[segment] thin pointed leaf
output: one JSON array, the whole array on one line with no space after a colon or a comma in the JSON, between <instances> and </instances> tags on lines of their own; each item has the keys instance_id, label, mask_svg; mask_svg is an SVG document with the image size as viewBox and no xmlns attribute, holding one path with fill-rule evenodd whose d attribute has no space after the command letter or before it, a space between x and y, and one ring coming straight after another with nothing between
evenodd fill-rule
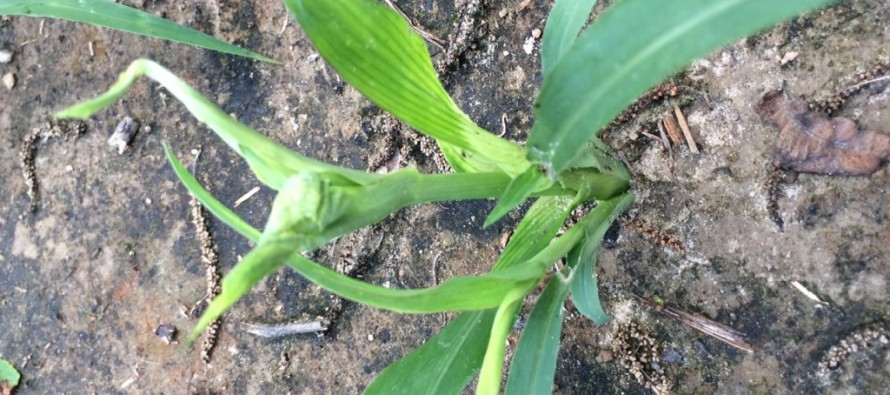
<instances>
[{"instance_id":1,"label":"thin pointed leaf","mask_svg":"<svg viewBox=\"0 0 890 395\"><path fill-rule=\"evenodd\" d=\"M512 180L494 208L485 220L483 227L486 228L501 218L513 209L525 201L533 192L549 185L550 183L535 166L531 166L523 173Z\"/></svg>"},{"instance_id":2,"label":"thin pointed leaf","mask_svg":"<svg viewBox=\"0 0 890 395\"><path fill-rule=\"evenodd\" d=\"M448 155L447 160L462 162L451 164L456 168L473 168L477 171L492 171L500 168L512 176L518 175L529 165L523 148L482 129L457 107L439 82L425 43L397 13L374 0L285 0L285 3L325 60L348 82L372 101L419 131L432 137L442 144L453 146L451 151L464 152L468 155Z\"/></svg>"},{"instance_id":3,"label":"thin pointed leaf","mask_svg":"<svg viewBox=\"0 0 890 395\"><path fill-rule=\"evenodd\" d=\"M187 339L187 343L191 344L204 330L208 326L217 319L255 285L266 276L280 267L286 258L294 252L292 246L280 243L266 243L255 248L242 259L224 278L221 285L221 293L211 301Z\"/></svg>"},{"instance_id":4,"label":"thin pointed leaf","mask_svg":"<svg viewBox=\"0 0 890 395\"><path fill-rule=\"evenodd\" d=\"M577 310L583 315L590 319L598 325L608 324L609 318L602 307L599 297L597 277L595 267L597 252L604 236L615 219L625 211L633 203L634 197L633 193L629 193L622 196L612 207L604 221L586 235L585 240L581 243L570 253L568 263L576 269L572 281L572 299Z\"/></svg>"},{"instance_id":5,"label":"thin pointed leaf","mask_svg":"<svg viewBox=\"0 0 890 395\"><path fill-rule=\"evenodd\" d=\"M47 17L91 24L135 34L167 40L271 63L278 63L273 59L219 40L209 35L196 31L134 8L104 0L6 0L0 6L0 15L19 15L35 17Z\"/></svg>"},{"instance_id":6,"label":"thin pointed leaf","mask_svg":"<svg viewBox=\"0 0 890 395\"><path fill-rule=\"evenodd\" d=\"M128 91L139 77L144 75L160 83L175 97L180 100L195 118L206 124L232 149L245 158L260 180L274 189L279 189L282 182L292 175L302 171L335 173L360 184L380 179L382 175L344 168L315 160L296 153L241 123L235 120L212 102L164 67L148 59L137 59L128 68L106 92L91 100L74 105L55 114L54 118L67 118L86 119L115 102Z\"/></svg>"},{"instance_id":7,"label":"thin pointed leaf","mask_svg":"<svg viewBox=\"0 0 890 395\"><path fill-rule=\"evenodd\" d=\"M539 298L524 328L516 351L513 357L505 390L505 394L551 394L556 365L556 361L560 343L560 337L563 320L563 305L569 290L569 284L556 274L551 279Z\"/></svg>"},{"instance_id":8,"label":"thin pointed leaf","mask_svg":"<svg viewBox=\"0 0 890 395\"><path fill-rule=\"evenodd\" d=\"M526 289L518 289L507 296L497 310L492 326L476 389L476 395L499 395L502 376L506 344L506 340L511 332L524 296L530 291L534 284Z\"/></svg>"},{"instance_id":9,"label":"thin pointed leaf","mask_svg":"<svg viewBox=\"0 0 890 395\"><path fill-rule=\"evenodd\" d=\"M553 65L566 53L577 37L590 15L597 0L556 0L548 16L541 46L541 62L542 74L546 80Z\"/></svg>"},{"instance_id":10,"label":"thin pointed leaf","mask_svg":"<svg viewBox=\"0 0 890 395\"><path fill-rule=\"evenodd\" d=\"M673 1L621 0L612 5L591 24L552 68L542 86L534 111L537 121L532 130L528 142L530 159L557 173L569 167L593 136L635 99L662 80L693 60L737 39L802 12L827 4L831 0L677 0Z\"/></svg>"}]
</instances>

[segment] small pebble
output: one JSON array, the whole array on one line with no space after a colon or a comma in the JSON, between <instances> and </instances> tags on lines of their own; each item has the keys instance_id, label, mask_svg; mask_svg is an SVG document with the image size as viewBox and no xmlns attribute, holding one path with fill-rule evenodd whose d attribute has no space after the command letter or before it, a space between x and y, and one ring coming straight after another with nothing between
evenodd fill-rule
<instances>
[{"instance_id":1,"label":"small pebble","mask_svg":"<svg viewBox=\"0 0 890 395\"><path fill-rule=\"evenodd\" d=\"M131 117L127 116L123 120L119 122L112 135L108 140L108 144L118 149L118 153L121 154L126 151L129 144L132 140L139 128L139 123Z\"/></svg>"},{"instance_id":2,"label":"small pebble","mask_svg":"<svg viewBox=\"0 0 890 395\"><path fill-rule=\"evenodd\" d=\"M0 50L0 63L4 64L12 61L14 53L10 50L5 48L1 49Z\"/></svg>"},{"instance_id":3,"label":"small pebble","mask_svg":"<svg viewBox=\"0 0 890 395\"><path fill-rule=\"evenodd\" d=\"M675 350L671 349L661 355L661 360L665 362L670 363L682 365L684 362L684 357Z\"/></svg>"},{"instance_id":4,"label":"small pebble","mask_svg":"<svg viewBox=\"0 0 890 395\"><path fill-rule=\"evenodd\" d=\"M542 36L542 32L541 29L535 28L537 29L533 29L531 33L533 38L538 39Z\"/></svg>"},{"instance_id":5,"label":"small pebble","mask_svg":"<svg viewBox=\"0 0 890 395\"><path fill-rule=\"evenodd\" d=\"M177 332L176 328L170 325L163 324L156 327L155 333L159 338L167 344L169 344L174 341Z\"/></svg>"},{"instance_id":6,"label":"small pebble","mask_svg":"<svg viewBox=\"0 0 890 395\"><path fill-rule=\"evenodd\" d=\"M2 76L2 82L5 87L10 90L14 88L16 84L16 79L15 75L11 72L7 73Z\"/></svg>"},{"instance_id":7,"label":"small pebble","mask_svg":"<svg viewBox=\"0 0 890 395\"><path fill-rule=\"evenodd\" d=\"M599 354L597 355L596 360L599 363L606 363L611 362L614 358L614 356L612 352L608 350L601 350Z\"/></svg>"}]
</instances>

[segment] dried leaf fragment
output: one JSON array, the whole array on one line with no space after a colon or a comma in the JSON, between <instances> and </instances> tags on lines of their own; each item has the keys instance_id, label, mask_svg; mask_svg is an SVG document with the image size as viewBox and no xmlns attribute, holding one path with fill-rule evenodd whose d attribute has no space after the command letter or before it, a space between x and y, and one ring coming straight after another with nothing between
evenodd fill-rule
<instances>
[{"instance_id":1,"label":"dried leaf fragment","mask_svg":"<svg viewBox=\"0 0 890 395\"><path fill-rule=\"evenodd\" d=\"M879 132L862 130L852 120L842 117L828 118L821 114L810 111L807 101L792 97L782 90L777 90L766 94L757 106L758 113L765 119L779 126L780 130L775 144L775 165L780 168L800 172L819 174L849 176L863 176L872 174L885 162L890 159L890 136Z\"/></svg>"}]
</instances>

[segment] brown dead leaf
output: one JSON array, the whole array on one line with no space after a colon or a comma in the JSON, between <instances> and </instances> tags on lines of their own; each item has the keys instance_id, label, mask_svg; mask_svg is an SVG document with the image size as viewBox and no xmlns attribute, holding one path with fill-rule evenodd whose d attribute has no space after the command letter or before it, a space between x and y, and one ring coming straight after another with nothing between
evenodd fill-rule
<instances>
[{"instance_id":1,"label":"brown dead leaf","mask_svg":"<svg viewBox=\"0 0 890 395\"><path fill-rule=\"evenodd\" d=\"M800 172L819 174L849 176L864 176L872 174L885 162L890 160L890 136L879 132L862 130L852 120L842 117L829 118L819 113L810 111L807 101L789 96L784 90L777 90L766 94L757 106L758 113L765 119L779 126L780 130L775 145L775 165L780 168Z\"/></svg>"}]
</instances>

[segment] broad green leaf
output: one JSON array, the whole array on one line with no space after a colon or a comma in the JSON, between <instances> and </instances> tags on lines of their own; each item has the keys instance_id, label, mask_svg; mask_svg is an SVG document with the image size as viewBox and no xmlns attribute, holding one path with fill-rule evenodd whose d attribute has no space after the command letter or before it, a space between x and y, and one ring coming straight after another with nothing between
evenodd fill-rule
<instances>
[{"instance_id":1,"label":"broad green leaf","mask_svg":"<svg viewBox=\"0 0 890 395\"><path fill-rule=\"evenodd\" d=\"M13 389L18 386L21 375L9 362L3 359L0 359L0 383L6 382L9 389Z\"/></svg>"},{"instance_id":2,"label":"broad green leaf","mask_svg":"<svg viewBox=\"0 0 890 395\"><path fill-rule=\"evenodd\" d=\"M583 315L590 319L598 325L603 325L608 322L609 318L602 307L599 298L597 276L595 268L596 256L600 245L607 231L617 217L627 210L634 200L634 194L630 192L620 197L607 202L603 202L590 214L603 213L597 209L607 210L605 219L587 234L582 242L577 245L569 255L568 264L575 269L571 284L572 299L577 310Z\"/></svg>"},{"instance_id":3,"label":"broad green leaf","mask_svg":"<svg viewBox=\"0 0 890 395\"><path fill-rule=\"evenodd\" d=\"M563 320L563 305L569 290L569 285L559 274L555 274L551 279L536 303L523 330L517 349L513 357L505 391L506 394L551 394Z\"/></svg>"},{"instance_id":4,"label":"broad green leaf","mask_svg":"<svg viewBox=\"0 0 890 395\"><path fill-rule=\"evenodd\" d=\"M469 383L481 365L496 310L485 311L463 312L433 337L404 357L385 368L365 390L364 394L399 395L413 395L417 394L436 395L451 395L459 393Z\"/></svg>"},{"instance_id":5,"label":"broad green leaf","mask_svg":"<svg viewBox=\"0 0 890 395\"><path fill-rule=\"evenodd\" d=\"M529 163L524 157L525 149L483 130L458 108L439 82L425 43L397 13L374 0L285 0L285 3L325 60L348 82L376 104L421 132L437 140L440 145L450 145L446 157L456 169L472 168L476 171L492 171L500 169L512 176L517 176L528 167Z\"/></svg>"},{"instance_id":6,"label":"broad green leaf","mask_svg":"<svg viewBox=\"0 0 890 395\"><path fill-rule=\"evenodd\" d=\"M735 40L805 11L827 4L831 0L676 0L672 1L622 0L616 2L596 18L552 68L543 83L534 107L536 122L528 138L529 159L546 167L554 174L571 166L591 138L636 98L691 61Z\"/></svg>"},{"instance_id":7,"label":"broad green leaf","mask_svg":"<svg viewBox=\"0 0 890 395\"><path fill-rule=\"evenodd\" d=\"M482 364L496 310L463 312L430 340L381 372L367 389L365 394L432 394L452 395L461 392ZM548 245L574 207L573 198L564 196L541 197L531 206L510 240L494 267L493 272L514 266L532 257Z\"/></svg>"},{"instance_id":8,"label":"broad green leaf","mask_svg":"<svg viewBox=\"0 0 890 395\"><path fill-rule=\"evenodd\" d=\"M195 118L206 124L231 148L246 160L262 182L276 190L291 176L301 171L324 173L334 173L360 184L380 179L382 175L344 168L315 160L296 153L266 137L234 119L208 99L164 67L148 59L140 59L133 62L111 87L103 94L91 100L74 105L55 114L54 118L67 118L86 119L113 103L126 93L140 76L144 75L160 83L175 97L180 100Z\"/></svg>"},{"instance_id":9,"label":"broad green leaf","mask_svg":"<svg viewBox=\"0 0 890 395\"><path fill-rule=\"evenodd\" d=\"M19 15L35 17L47 17L91 24L135 34L167 40L271 63L278 63L273 59L219 40L208 35L131 7L105 0L4 0L0 6L0 15Z\"/></svg>"},{"instance_id":10,"label":"broad green leaf","mask_svg":"<svg viewBox=\"0 0 890 395\"><path fill-rule=\"evenodd\" d=\"M583 266L592 266L589 262L578 258L580 252L594 258L596 248L610 225L633 201L633 194L629 193L601 203L588 214L583 221L587 230L592 230L569 254L566 267L562 272L568 272L568 279L561 273L555 273L539 298L531 314L523 331L511 366L506 389L506 394L551 394L563 318L563 304L570 289L579 284L579 276L584 275ZM597 297L595 302L598 309L602 311ZM595 287L592 296L597 296Z\"/></svg>"},{"instance_id":11,"label":"broad green leaf","mask_svg":"<svg viewBox=\"0 0 890 395\"><path fill-rule=\"evenodd\" d=\"M566 53L587 21L597 0L556 0L548 16L541 46L541 62L542 74L546 80L552 66Z\"/></svg>"},{"instance_id":12,"label":"broad green leaf","mask_svg":"<svg viewBox=\"0 0 890 395\"><path fill-rule=\"evenodd\" d=\"M543 176L536 166L530 166L526 171L512 180L494 208L485 220L483 227L487 227L494 223L523 202L536 191L547 186L552 183L547 178Z\"/></svg>"}]
</instances>

